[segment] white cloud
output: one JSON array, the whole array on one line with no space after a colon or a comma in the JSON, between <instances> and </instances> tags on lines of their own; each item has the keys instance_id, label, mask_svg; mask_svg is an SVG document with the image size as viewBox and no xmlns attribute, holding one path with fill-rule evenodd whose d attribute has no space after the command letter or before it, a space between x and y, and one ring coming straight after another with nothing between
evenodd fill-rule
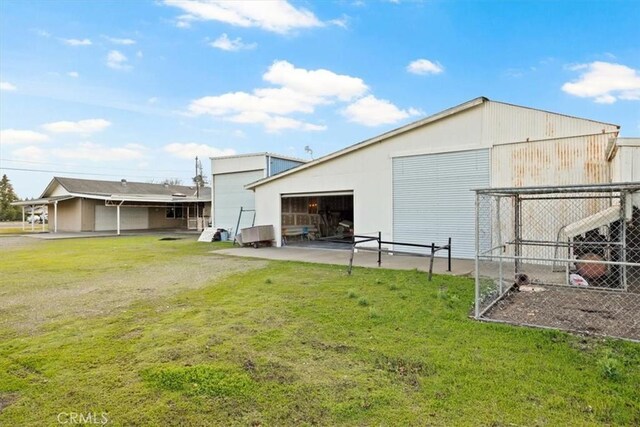
<instances>
[{"instance_id":1,"label":"white cloud","mask_svg":"<svg viewBox=\"0 0 640 427\"><path fill-rule=\"evenodd\" d=\"M171 143L163 147L164 151L180 158L187 159L193 159L197 156L201 158L223 156L236 154L235 150L230 148L222 149L203 144L191 143Z\"/></svg>"},{"instance_id":2,"label":"white cloud","mask_svg":"<svg viewBox=\"0 0 640 427\"><path fill-rule=\"evenodd\" d=\"M108 147L90 142L85 142L72 147L58 148L52 149L51 153L58 158L84 160L99 162L110 161L122 161L142 159L145 156L146 148L137 144L130 144L120 147Z\"/></svg>"},{"instance_id":3,"label":"white cloud","mask_svg":"<svg viewBox=\"0 0 640 427\"><path fill-rule=\"evenodd\" d=\"M186 13L178 17L178 27L189 27L192 21L217 21L240 27L257 27L269 31L283 34L299 28L307 28L320 27L324 25L311 11L301 8L297 8L284 0L265 1L259 0L229 1L219 0L163 0L166 5L176 7Z\"/></svg>"},{"instance_id":4,"label":"white cloud","mask_svg":"<svg viewBox=\"0 0 640 427\"><path fill-rule=\"evenodd\" d=\"M67 73L68 76L73 78L77 78L79 77L79 73L76 71L72 71Z\"/></svg>"},{"instance_id":5,"label":"white cloud","mask_svg":"<svg viewBox=\"0 0 640 427\"><path fill-rule=\"evenodd\" d=\"M113 69L120 70L127 70L132 67L128 64L128 60L126 56L120 52L116 50L111 50L107 56L107 66Z\"/></svg>"},{"instance_id":6,"label":"white cloud","mask_svg":"<svg viewBox=\"0 0 640 427\"><path fill-rule=\"evenodd\" d=\"M284 130L319 131L326 130L326 125L309 123L289 116L298 113L313 114L317 106L333 104L337 102L352 102L360 98L360 101L347 109L347 115L352 121L369 125L395 122L415 114L416 110L400 110L388 101L378 100L372 96L363 97L369 93L369 88L362 79L346 75L341 75L325 69L309 70L298 68L285 61L275 61L263 76L264 80L280 87L258 88L250 92L231 92L216 96L206 96L192 101L188 108L192 115L202 115L206 114L236 123L262 124L268 132L278 132ZM367 106L374 107L378 116L370 120L361 119L357 110Z\"/></svg>"},{"instance_id":7,"label":"white cloud","mask_svg":"<svg viewBox=\"0 0 640 427\"><path fill-rule=\"evenodd\" d=\"M412 116L423 115L421 111L413 108L406 110L400 109L390 102L382 99L378 99L370 95L356 101L345 108L342 113L349 121L361 124L367 126L376 126L384 124L392 124Z\"/></svg>"},{"instance_id":8,"label":"white cloud","mask_svg":"<svg viewBox=\"0 0 640 427\"><path fill-rule=\"evenodd\" d=\"M349 21L349 17L346 15L344 15L340 18L333 19L328 21L329 24L333 25L346 29L348 28Z\"/></svg>"},{"instance_id":9,"label":"white cloud","mask_svg":"<svg viewBox=\"0 0 640 427\"><path fill-rule=\"evenodd\" d=\"M51 37L51 33L48 32L48 31L41 29L39 29L35 28L30 31L34 32L38 36L47 38Z\"/></svg>"},{"instance_id":10,"label":"white cloud","mask_svg":"<svg viewBox=\"0 0 640 427\"><path fill-rule=\"evenodd\" d=\"M419 59L410 63L407 67L407 71L411 73L420 75L435 74L439 74L444 71L444 67L438 62L433 62L429 60L425 59Z\"/></svg>"},{"instance_id":11,"label":"white cloud","mask_svg":"<svg viewBox=\"0 0 640 427\"><path fill-rule=\"evenodd\" d=\"M5 91L16 91L17 89L18 88L14 85L8 82L4 81L0 81L0 90Z\"/></svg>"},{"instance_id":12,"label":"white cloud","mask_svg":"<svg viewBox=\"0 0 640 427\"><path fill-rule=\"evenodd\" d=\"M28 146L19 149L13 150L11 153L12 158L16 160L35 161L46 161L47 159L46 151L39 147L35 146Z\"/></svg>"},{"instance_id":13,"label":"white cloud","mask_svg":"<svg viewBox=\"0 0 640 427\"><path fill-rule=\"evenodd\" d=\"M27 130L6 129L4 130L0 130L0 141L3 145L16 144L29 144L33 143L44 142L50 138L46 135L38 132Z\"/></svg>"},{"instance_id":14,"label":"white cloud","mask_svg":"<svg viewBox=\"0 0 640 427\"><path fill-rule=\"evenodd\" d=\"M109 41L114 44L123 45L132 45L136 44L136 41L132 39L126 38L117 38L105 36L105 38Z\"/></svg>"},{"instance_id":15,"label":"white cloud","mask_svg":"<svg viewBox=\"0 0 640 427\"><path fill-rule=\"evenodd\" d=\"M587 64L582 64L571 66L570 70L575 71L583 71L577 80L565 83L562 87L563 91L572 95L585 98L591 98L597 103L611 104L619 100L640 100L640 76L637 70L631 68L624 65L605 62L598 61Z\"/></svg>"},{"instance_id":16,"label":"white cloud","mask_svg":"<svg viewBox=\"0 0 640 427\"><path fill-rule=\"evenodd\" d=\"M143 58L143 52L140 50L139 49L136 53L136 57L139 58Z\"/></svg>"},{"instance_id":17,"label":"white cloud","mask_svg":"<svg viewBox=\"0 0 640 427\"><path fill-rule=\"evenodd\" d=\"M229 39L226 33L223 33L221 36L209 44L211 46L222 50L229 51L234 51L254 49L258 45L255 43L247 44L242 42L242 38Z\"/></svg>"},{"instance_id":18,"label":"white cloud","mask_svg":"<svg viewBox=\"0 0 640 427\"><path fill-rule=\"evenodd\" d=\"M86 39L62 39L63 42L68 45L76 47L77 46L87 46L92 45L92 41L90 39L84 38Z\"/></svg>"},{"instance_id":19,"label":"white cloud","mask_svg":"<svg viewBox=\"0 0 640 427\"><path fill-rule=\"evenodd\" d=\"M246 138L246 135L244 131L237 129L239 130L234 130L232 133L233 136L237 138L242 138L242 139Z\"/></svg>"},{"instance_id":20,"label":"white cloud","mask_svg":"<svg viewBox=\"0 0 640 427\"><path fill-rule=\"evenodd\" d=\"M104 119L86 119L88 120L72 121L63 121L48 123L41 126L49 132L56 133L73 133L88 134L102 131L111 125L111 122Z\"/></svg>"},{"instance_id":21,"label":"white cloud","mask_svg":"<svg viewBox=\"0 0 640 427\"><path fill-rule=\"evenodd\" d=\"M343 101L347 101L364 94L368 91L368 88L362 79L345 75L340 75L326 69L310 70L295 67L287 61L276 61L271 66L268 71L264 74L263 79L271 83L279 85L310 96L319 97L336 97Z\"/></svg>"}]
</instances>

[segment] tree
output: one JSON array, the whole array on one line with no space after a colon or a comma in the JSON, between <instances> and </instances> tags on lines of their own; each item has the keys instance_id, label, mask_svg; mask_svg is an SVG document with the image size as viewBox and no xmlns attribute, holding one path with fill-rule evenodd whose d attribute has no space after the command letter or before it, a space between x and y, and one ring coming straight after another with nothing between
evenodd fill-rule
<instances>
[{"instance_id":1,"label":"tree","mask_svg":"<svg viewBox=\"0 0 640 427\"><path fill-rule=\"evenodd\" d=\"M12 206L11 203L19 200L18 196L16 195L12 185L6 174L5 173L0 181L0 221L11 221L18 220L21 215L20 209L16 206Z\"/></svg>"},{"instance_id":2,"label":"tree","mask_svg":"<svg viewBox=\"0 0 640 427\"><path fill-rule=\"evenodd\" d=\"M166 178L164 179L152 179L146 182L148 182L153 184L174 185L182 185L182 180L178 178Z\"/></svg>"}]
</instances>

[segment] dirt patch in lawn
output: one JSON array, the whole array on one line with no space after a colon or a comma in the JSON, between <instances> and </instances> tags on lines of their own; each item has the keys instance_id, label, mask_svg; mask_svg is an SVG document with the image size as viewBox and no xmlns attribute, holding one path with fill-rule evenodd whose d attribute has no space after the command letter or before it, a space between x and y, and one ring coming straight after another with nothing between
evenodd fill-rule
<instances>
[{"instance_id":1,"label":"dirt patch in lawn","mask_svg":"<svg viewBox=\"0 0 640 427\"><path fill-rule=\"evenodd\" d=\"M22 331L34 329L47 322L69 318L87 317L109 315L123 310L134 302L145 300L153 301L181 291L203 287L232 274L259 268L266 266L266 261L227 257L210 254L206 255L181 256L174 261L151 263L126 269L110 268L103 273L89 279L76 279L70 271L70 281L43 288L24 288L18 293L0 293L0 326L7 326Z\"/></svg>"},{"instance_id":2,"label":"dirt patch in lawn","mask_svg":"<svg viewBox=\"0 0 640 427\"><path fill-rule=\"evenodd\" d=\"M571 330L593 334L613 336L640 340L640 293L634 292L617 292L554 286L536 286L534 291L511 292L484 315L490 319L500 320L518 324L525 324Z\"/></svg>"},{"instance_id":3,"label":"dirt patch in lawn","mask_svg":"<svg viewBox=\"0 0 640 427\"><path fill-rule=\"evenodd\" d=\"M38 239L21 236L9 236L0 234L0 255L5 251L17 249L35 245L42 244L42 240Z\"/></svg>"},{"instance_id":4,"label":"dirt patch in lawn","mask_svg":"<svg viewBox=\"0 0 640 427\"><path fill-rule=\"evenodd\" d=\"M6 408L15 402L18 398L18 394L16 393L0 393L0 413Z\"/></svg>"}]
</instances>

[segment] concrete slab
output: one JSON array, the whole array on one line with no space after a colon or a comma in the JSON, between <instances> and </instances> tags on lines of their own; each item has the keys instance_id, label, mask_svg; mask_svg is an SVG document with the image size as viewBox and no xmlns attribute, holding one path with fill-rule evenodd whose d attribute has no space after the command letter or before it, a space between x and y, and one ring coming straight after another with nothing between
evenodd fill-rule
<instances>
[{"instance_id":1,"label":"concrete slab","mask_svg":"<svg viewBox=\"0 0 640 427\"><path fill-rule=\"evenodd\" d=\"M217 254L273 260L281 260L340 265L347 267L349 262L350 250L323 249L303 247L262 247L257 249L245 247L213 251ZM429 271L429 258L423 257L391 255L383 254L381 267L387 269L409 270L416 269L423 271ZM447 273L447 258L435 258L433 270L435 274L470 275L474 270L474 260L464 259L452 259L452 271ZM361 267L377 267L377 254L372 252L360 252L354 255L354 265Z\"/></svg>"},{"instance_id":2,"label":"concrete slab","mask_svg":"<svg viewBox=\"0 0 640 427\"><path fill-rule=\"evenodd\" d=\"M115 231L104 231L102 232L58 232L56 233L50 232L22 234L19 236L47 240L69 239L86 238L118 237ZM188 230L135 230L133 231L122 231L120 237L145 235L164 236L174 236L178 235L184 237L192 237L195 239L201 233Z\"/></svg>"}]
</instances>

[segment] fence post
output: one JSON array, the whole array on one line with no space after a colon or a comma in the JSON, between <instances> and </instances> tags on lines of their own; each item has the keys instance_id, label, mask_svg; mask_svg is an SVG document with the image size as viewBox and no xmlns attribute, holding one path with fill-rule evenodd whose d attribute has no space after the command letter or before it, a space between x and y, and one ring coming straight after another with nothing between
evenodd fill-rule
<instances>
[{"instance_id":1,"label":"fence post","mask_svg":"<svg viewBox=\"0 0 640 427\"><path fill-rule=\"evenodd\" d=\"M432 273L434 260L435 248L435 243L432 242L431 247L431 253L429 270L428 277L428 281L431 281L432 279Z\"/></svg>"},{"instance_id":2,"label":"fence post","mask_svg":"<svg viewBox=\"0 0 640 427\"><path fill-rule=\"evenodd\" d=\"M381 265L381 249L382 251L381 244L381 233L379 230L378 235L378 255L377 264L379 268Z\"/></svg>"},{"instance_id":3,"label":"fence post","mask_svg":"<svg viewBox=\"0 0 640 427\"><path fill-rule=\"evenodd\" d=\"M448 267L447 271L450 272L452 271L451 262L451 237L449 237L448 240Z\"/></svg>"},{"instance_id":4,"label":"fence post","mask_svg":"<svg viewBox=\"0 0 640 427\"><path fill-rule=\"evenodd\" d=\"M479 265L479 249L480 251L479 236L480 228L479 224L480 206L479 207L480 194L476 190L475 205L475 271L475 318L479 320L480 308L480 288Z\"/></svg>"}]
</instances>

